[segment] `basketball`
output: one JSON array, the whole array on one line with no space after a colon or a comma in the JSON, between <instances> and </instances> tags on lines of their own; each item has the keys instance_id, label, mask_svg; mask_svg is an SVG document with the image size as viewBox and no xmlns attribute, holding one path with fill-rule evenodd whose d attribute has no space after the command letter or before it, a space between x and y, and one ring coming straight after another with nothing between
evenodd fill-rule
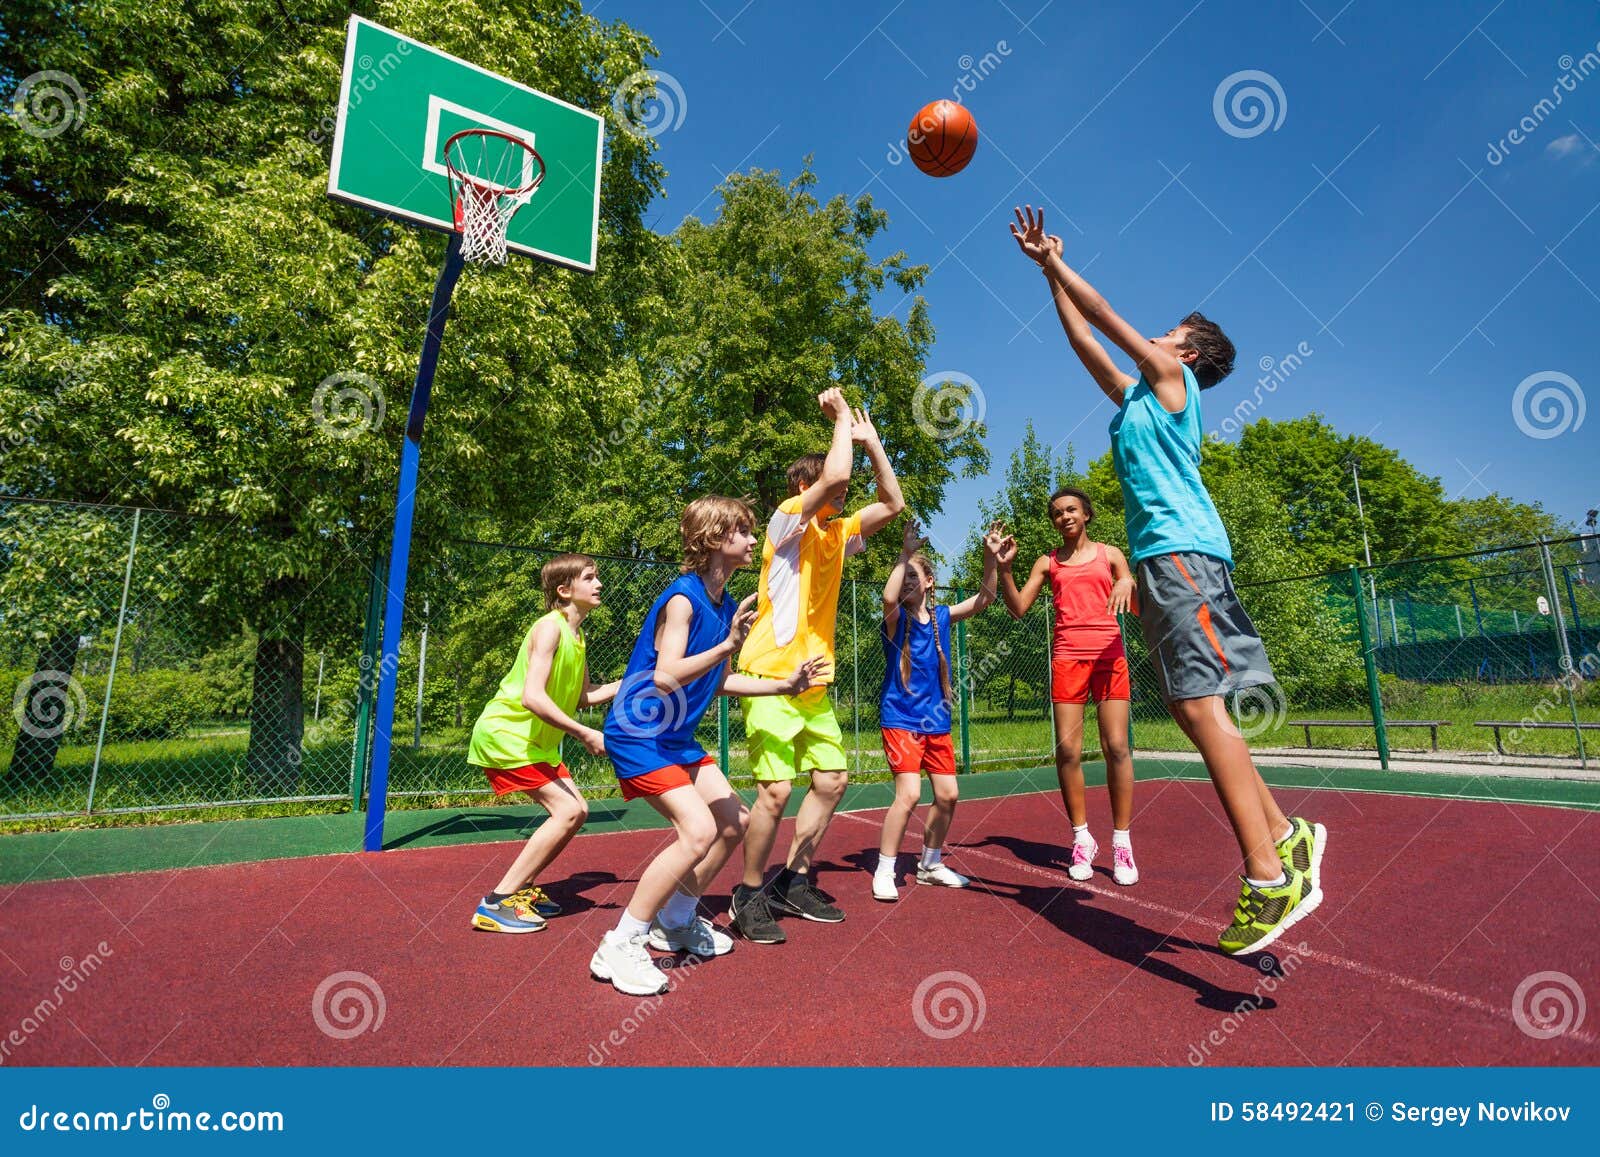
<instances>
[{"instance_id":1,"label":"basketball","mask_svg":"<svg viewBox=\"0 0 1600 1157\"><path fill-rule=\"evenodd\" d=\"M908 128L907 141L908 152L918 169L926 174L937 177L951 176L961 171L972 158L978 141L978 130L972 114L963 106L946 98L925 105L916 115Z\"/></svg>"}]
</instances>

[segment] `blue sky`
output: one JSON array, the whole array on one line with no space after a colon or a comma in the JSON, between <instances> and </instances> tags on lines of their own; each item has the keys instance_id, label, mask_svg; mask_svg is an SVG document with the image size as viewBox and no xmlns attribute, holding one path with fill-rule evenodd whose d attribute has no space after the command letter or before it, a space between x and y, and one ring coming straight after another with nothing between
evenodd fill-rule
<instances>
[{"instance_id":1,"label":"blue sky","mask_svg":"<svg viewBox=\"0 0 1600 1157\"><path fill-rule=\"evenodd\" d=\"M955 483L931 529L942 546L960 542L1030 419L1050 442L1074 442L1081 462L1104 452L1112 412L1067 349L1039 273L1019 255L1005 228L1013 204L1043 205L1072 262L1139 328L1153 334L1198 307L1223 324L1240 348L1236 374L1205 396L1207 429L1219 431L1240 400L1256 400L1261 361L1301 351L1302 364L1260 394L1258 415L1282 420L1318 410L1340 431L1372 435L1440 479L1449 497L1499 491L1577 521L1599 501L1600 372L1586 344L1600 318L1600 5L1591 0L1524 6L1487 0L1391 5L1368 0L1312 0L1272 5L1214 0L1086 5L1044 0L777 4L761 0L603 0L589 10L648 32L678 90L669 126L658 138L669 193L651 212L657 229L716 212L715 187L727 172L758 166L793 175L812 152L821 195L869 193L892 217L882 252L900 248L934 268L923 290L939 335L927 368L969 374L983 392L994 476ZM961 95L983 134L974 161L961 175L937 181L888 156L919 106L956 90L963 75L976 87ZM1243 111L1229 112L1240 87L1265 91L1272 128Z\"/></svg>"}]
</instances>

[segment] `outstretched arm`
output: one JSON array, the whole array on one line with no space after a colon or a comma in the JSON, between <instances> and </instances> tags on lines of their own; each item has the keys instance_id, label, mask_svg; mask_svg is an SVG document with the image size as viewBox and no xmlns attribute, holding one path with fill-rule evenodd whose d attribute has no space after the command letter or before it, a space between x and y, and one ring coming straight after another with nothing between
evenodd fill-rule
<instances>
[{"instance_id":1,"label":"outstretched arm","mask_svg":"<svg viewBox=\"0 0 1600 1157\"><path fill-rule=\"evenodd\" d=\"M1162 405L1171 412L1182 411L1185 400L1185 388L1181 362L1167 350L1153 344L1112 309L1106 299L1064 261L1060 253L1052 252L1044 232L1042 209L1037 215L1030 205L1026 210L1014 210L1023 230L1012 224L1012 232L1023 252L1044 267L1054 286L1060 286L1082 317L1131 357L1154 389Z\"/></svg>"},{"instance_id":2,"label":"outstretched arm","mask_svg":"<svg viewBox=\"0 0 1600 1157\"><path fill-rule=\"evenodd\" d=\"M820 475L801 495L800 525L804 525L816 516L828 499L834 487L850 479L853 454L852 440L853 420L849 406L839 388L829 388L818 395L818 402L825 415L834 422L832 438Z\"/></svg>"},{"instance_id":3,"label":"outstretched arm","mask_svg":"<svg viewBox=\"0 0 1600 1157\"><path fill-rule=\"evenodd\" d=\"M908 518L903 535L902 549L891 570L882 593L882 613L884 629L892 639L897 628L900 611L900 597L903 587L906 570L911 558L925 542L920 533L920 527L916 518Z\"/></svg>"},{"instance_id":4,"label":"outstretched arm","mask_svg":"<svg viewBox=\"0 0 1600 1157\"><path fill-rule=\"evenodd\" d=\"M1038 558L1020 592L1015 583L1012 571L1012 563L1016 556L1017 547L1014 538L1007 537L1001 543L997 553L1000 570L1000 596L1013 618L1020 619L1033 604L1048 574L1049 556L1044 554Z\"/></svg>"},{"instance_id":5,"label":"outstretched arm","mask_svg":"<svg viewBox=\"0 0 1600 1157\"><path fill-rule=\"evenodd\" d=\"M1108 398L1120 407L1124 391L1137 380L1121 370L1094 336L1092 328L1074 304L1064 285L1054 279L1048 265L1041 265L1051 290L1057 313L1073 351ZM1050 251L1058 258L1062 252L1062 238L1051 234L1047 239Z\"/></svg>"},{"instance_id":6,"label":"outstretched arm","mask_svg":"<svg viewBox=\"0 0 1600 1157\"><path fill-rule=\"evenodd\" d=\"M863 539L871 536L904 510L905 504L896 475L870 418L864 410L857 410L851 433L852 439L862 445L872 465L877 486L877 501L859 511L860 532Z\"/></svg>"},{"instance_id":7,"label":"outstretched arm","mask_svg":"<svg viewBox=\"0 0 1600 1157\"><path fill-rule=\"evenodd\" d=\"M541 721L579 740L592 755L604 755L603 733L575 720L559 707L548 694L547 685L551 666L559 640L560 628L553 622L547 621L536 627L529 645L529 656L521 698L522 706Z\"/></svg>"},{"instance_id":8,"label":"outstretched arm","mask_svg":"<svg viewBox=\"0 0 1600 1157\"><path fill-rule=\"evenodd\" d=\"M990 533L985 537L983 567L979 590L974 595L950 608L951 623L962 621L984 611L997 598L998 568L997 550L1002 538L992 526Z\"/></svg>"}]
</instances>

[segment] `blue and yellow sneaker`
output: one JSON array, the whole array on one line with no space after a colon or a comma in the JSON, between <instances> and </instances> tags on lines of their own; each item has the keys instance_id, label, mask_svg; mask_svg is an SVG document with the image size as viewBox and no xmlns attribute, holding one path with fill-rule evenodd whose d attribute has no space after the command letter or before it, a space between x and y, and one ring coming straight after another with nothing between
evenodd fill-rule
<instances>
[{"instance_id":1,"label":"blue and yellow sneaker","mask_svg":"<svg viewBox=\"0 0 1600 1157\"><path fill-rule=\"evenodd\" d=\"M1303 818L1297 816L1289 818L1291 833L1276 845L1276 851L1283 864L1309 876L1312 891L1320 893L1320 872L1327 841L1327 829L1320 823L1313 825Z\"/></svg>"},{"instance_id":2,"label":"blue and yellow sneaker","mask_svg":"<svg viewBox=\"0 0 1600 1157\"><path fill-rule=\"evenodd\" d=\"M472 919L472 925L475 929L505 933L529 933L544 930L547 921L525 899L521 894L514 894L497 904L492 904L485 900L480 902Z\"/></svg>"},{"instance_id":3,"label":"blue and yellow sneaker","mask_svg":"<svg viewBox=\"0 0 1600 1157\"><path fill-rule=\"evenodd\" d=\"M1232 922L1219 936L1219 948L1230 956L1263 950L1318 906L1323 898L1320 890L1313 889L1309 876L1286 863L1284 884L1264 887L1255 886L1245 879Z\"/></svg>"},{"instance_id":4,"label":"blue and yellow sneaker","mask_svg":"<svg viewBox=\"0 0 1600 1157\"><path fill-rule=\"evenodd\" d=\"M563 910L561 905L549 897L541 887L529 885L513 893L513 898L518 899L534 909L540 916L548 918L560 915Z\"/></svg>"}]
</instances>

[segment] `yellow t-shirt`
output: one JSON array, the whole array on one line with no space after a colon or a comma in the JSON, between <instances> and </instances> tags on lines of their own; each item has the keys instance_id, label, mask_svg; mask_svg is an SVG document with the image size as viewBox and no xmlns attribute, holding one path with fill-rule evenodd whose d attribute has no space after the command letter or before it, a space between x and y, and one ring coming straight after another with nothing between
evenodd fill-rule
<instances>
[{"instance_id":1,"label":"yellow t-shirt","mask_svg":"<svg viewBox=\"0 0 1600 1157\"><path fill-rule=\"evenodd\" d=\"M839 517L819 526L815 519L802 523L800 495L785 500L771 518L767 529L758 594L758 617L740 653L740 667L744 672L774 678L788 677L801 662L820 655L833 664L835 619L845 559L865 549L858 513Z\"/></svg>"}]
</instances>

